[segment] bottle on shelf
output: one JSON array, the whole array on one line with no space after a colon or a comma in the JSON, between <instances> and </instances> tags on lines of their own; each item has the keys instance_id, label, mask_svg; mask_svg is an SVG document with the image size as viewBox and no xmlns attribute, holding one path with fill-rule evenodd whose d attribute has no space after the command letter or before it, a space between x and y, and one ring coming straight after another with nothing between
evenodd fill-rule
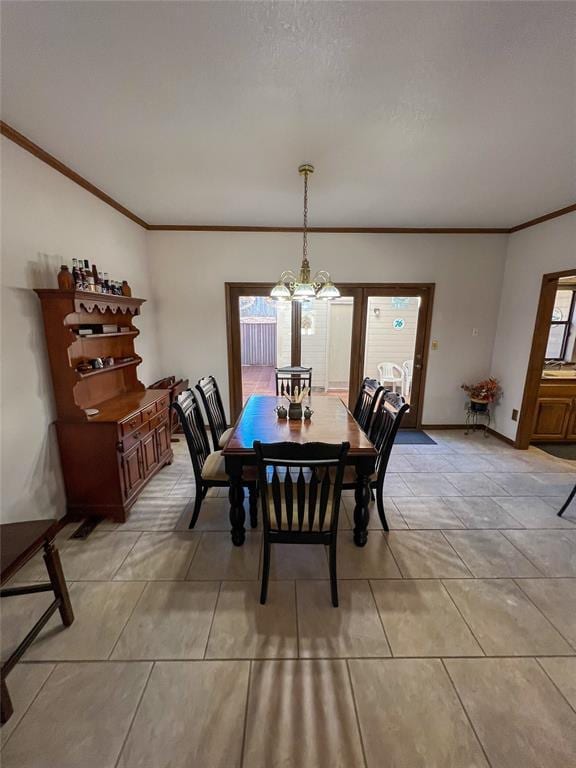
<instances>
[{"instance_id":1,"label":"bottle on shelf","mask_svg":"<svg viewBox=\"0 0 576 768\"><path fill-rule=\"evenodd\" d=\"M96 292L101 292L101 285L99 279L99 274L97 268L95 264L93 264L92 267L92 275L94 283L94 289L92 289Z\"/></svg>"},{"instance_id":2,"label":"bottle on shelf","mask_svg":"<svg viewBox=\"0 0 576 768\"><path fill-rule=\"evenodd\" d=\"M100 270L98 273L98 279L101 293L106 293L103 274Z\"/></svg>"},{"instance_id":3,"label":"bottle on shelf","mask_svg":"<svg viewBox=\"0 0 576 768\"><path fill-rule=\"evenodd\" d=\"M74 281L74 286L76 290L83 290L83 285L81 276L80 271L78 267L78 261L75 257L72 261L73 265L72 270L72 274Z\"/></svg>"},{"instance_id":4,"label":"bottle on shelf","mask_svg":"<svg viewBox=\"0 0 576 768\"><path fill-rule=\"evenodd\" d=\"M93 290L90 285L89 277L91 273L88 259L84 259L84 288L86 291Z\"/></svg>"},{"instance_id":5,"label":"bottle on shelf","mask_svg":"<svg viewBox=\"0 0 576 768\"><path fill-rule=\"evenodd\" d=\"M130 297L132 296L131 288L126 280L123 280L121 286L121 291L123 296Z\"/></svg>"},{"instance_id":6,"label":"bottle on shelf","mask_svg":"<svg viewBox=\"0 0 576 768\"><path fill-rule=\"evenodd\" d=\"M91 272L87 276L87 282L88 288L86 289L92 292L96 292L96 287L94 282L94 278Z\"/></svg>"},{"instance_id":7,"label":"bottle on shelf","mask_svg":"<svg viewBox=\"0 0 576 768\"><path fill-rule=\"evenodd\" d=\"M79 260L79 267L78 267L80 278L80 290L84 290L83 291L87 290L87 281L85 271L82 262L82 260Z\"/></svg>"},{"instance_id":8,"label":"bottle on shelf","mask_svg":"<svg viewBox=\"0 0 576 768\"><path fill-rule=\"evenodd\" d=\"M59 289L62 290L74 290L74 280L70 271L67 265L62 265L59 272L57 277Z\"/></svg>"},{"instance_id":9,"label":"bottle on shelf","mask_svg":"<svg viewBox=\"0 0 576 768\"><path fill-rule=\"evenodd\" d=\"M104 292L108 294L111 293L110 286L109 275L105 271L104 276Z\"/></svg>"}]
</instances>

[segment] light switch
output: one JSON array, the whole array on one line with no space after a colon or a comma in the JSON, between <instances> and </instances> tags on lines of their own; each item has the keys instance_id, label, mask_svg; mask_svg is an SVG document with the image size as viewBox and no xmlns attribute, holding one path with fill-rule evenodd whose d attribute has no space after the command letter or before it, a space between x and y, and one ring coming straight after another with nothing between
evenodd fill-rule
<instances>
[{"instance_id":1,"label":"light switch","mask_svg":"<svg viewBox=\"0 0 576 768\"><path fill-rule=\"evenodd\" d=\"M431 344L431 348L432 350L436 350L439 348L439 344L437 340L432 340Z\"/></svg>"}]
</instances>

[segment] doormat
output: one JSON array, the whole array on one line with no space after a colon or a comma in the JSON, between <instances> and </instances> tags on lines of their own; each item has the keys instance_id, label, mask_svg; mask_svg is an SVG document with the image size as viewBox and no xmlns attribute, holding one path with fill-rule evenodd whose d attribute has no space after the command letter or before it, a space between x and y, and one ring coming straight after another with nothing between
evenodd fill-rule
<instances>
[{"instance_id":1,"label":"doormat","mask_svg":"<svg viewBox=\"0 0 576 768\"><path fill-rule=\"evenodd\" d=\"M427 445L434 445L437 443L421 430L399 430L396 436L395 444L404 445L414 444Z\"/></svg>"},{"instance_id":2,"label":"doormat","mask_svg":"<svg viewBox=\"0 0 576 768\"><path fill-rule=\"evenodd\" d=\"M568 460L576 460L576 443L534 443L535 446L557 458Z\"/></svg>"}]
</instances>

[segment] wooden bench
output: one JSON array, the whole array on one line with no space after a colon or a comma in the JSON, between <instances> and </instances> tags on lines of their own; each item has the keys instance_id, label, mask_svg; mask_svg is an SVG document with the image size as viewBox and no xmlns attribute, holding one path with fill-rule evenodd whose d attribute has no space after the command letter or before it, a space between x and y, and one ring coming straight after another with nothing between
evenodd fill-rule
<instances>
[{"instance_id":1,"label":"wooden bench","mask_svg":"<svg viewBox=\"0 0 576 768\"><path fill-rule=\"evenodd\" d=\"M58 523L53 520L36 520L18 523L0 525L0 540L1 562L0 585L9 579L43 547L49 582L25 586L5 587L0 590L0 598L53 591L55 599L9 657L2 665L0 670L1 686L1 702L0 723L4 723L12 716L13 708L5 679L58 608L64 625L69 626L75 620L58 552L54 543L54 537L58 529Z\"/></svg>"}]
</instances>

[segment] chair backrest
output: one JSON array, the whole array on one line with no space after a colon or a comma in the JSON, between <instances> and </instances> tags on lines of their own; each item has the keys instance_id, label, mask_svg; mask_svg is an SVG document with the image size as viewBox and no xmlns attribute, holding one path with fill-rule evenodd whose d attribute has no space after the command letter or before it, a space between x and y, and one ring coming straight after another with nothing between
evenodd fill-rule
<instances>
[{"instance_id":1,"label":"chair backrest","mask_svg":"<svg viewBox=\"0 0 576 768\"><path fill-rule=\"evenodd\" d=\"M384 388L380 384L376 379L367 377L363 380L353 413L354 417L363 430L367 433L369 429L375 407L377 407L378 399Z\"/></svg>"},{"instance_id":2,"label":"chair backrest","mask_svg":"<svg viewBox=\"0 0 576 768\"><path fill-rule=\"evenodd\" d=\"M382 362L377 365L378 374L380 382L384 382L403 379L403 369L395 363L391 362Z\"/></svg>"},{"instance_id":3,"label":"chair backrest","mask_svg":"<svg viewBox=\"0 0 576 768\"><path fill-rule=\"evenodd\" d=\"M271 532L281 538L283 534L293 541L299 536L306 541L336 533L337 527L342 484L349 443L335 444L316 443L300 444L290 442L267 444L255 440L254 449L257 457L259 485L262 502L264 532Z\"/></svg>"},{"instance_id":4,"label":"chair backrest","mask_svg":"<svg viewBox=\"0 0 576 768\"><path fill-rule=\"evenodd\" d=\"M312 368L299 366L285 366L287 367L276 368L276 395L293 395L297 386L300 393L305 386L311 389Z\"/></svg>"},{"instance_id":5,"label":"chair backrest","mask_svg":"<svg viewBox=\"0 0 576 768\"><path fill-rule=\"evenodd\" d=\"M208 376L200 379L197 384L196 387L202 401L207 416L213 444L214 450L218 450L220 437L228 427L227 421L221 397L217 383L213 376Z\"/></svg>"},{"instance_id":6,"label":"chair backrest","mask_svg":"<svg viewBox=\"0 0 576 768\"><path fill-rule=\"evenodd\" d=\"M183 391L171 406L176 412L186 439L192 463L197 486L199 488L201 484L201 472L207 457L210 453L208 438L201 409L192 389L190 388Z\"/></svg>"},{"instance_id":7,"label":"chair backrest","mask_svg":"<svg viewBox=\"0 0 576 768\"><path fill-rule=\"evenodd\" d=\"M384 391L374 414L369 437L379 453L376 462L376 470L378 477L378 482L382 483L386 471L392 447L403 418L410 408L401 395L388 391Z\"/></svg>"},{"instance_id":8,"label":"chair backrest","mask_svg":"<svg viewBox=\"0 0 576 768\"><path fill-rule=\"evenodd\" d=\"M405 377L408 379L412 378L413 374L413 367L414 365L413 360L407 360L403 362L402 366L404 373Z\"/></svg>"}]
</instances>

